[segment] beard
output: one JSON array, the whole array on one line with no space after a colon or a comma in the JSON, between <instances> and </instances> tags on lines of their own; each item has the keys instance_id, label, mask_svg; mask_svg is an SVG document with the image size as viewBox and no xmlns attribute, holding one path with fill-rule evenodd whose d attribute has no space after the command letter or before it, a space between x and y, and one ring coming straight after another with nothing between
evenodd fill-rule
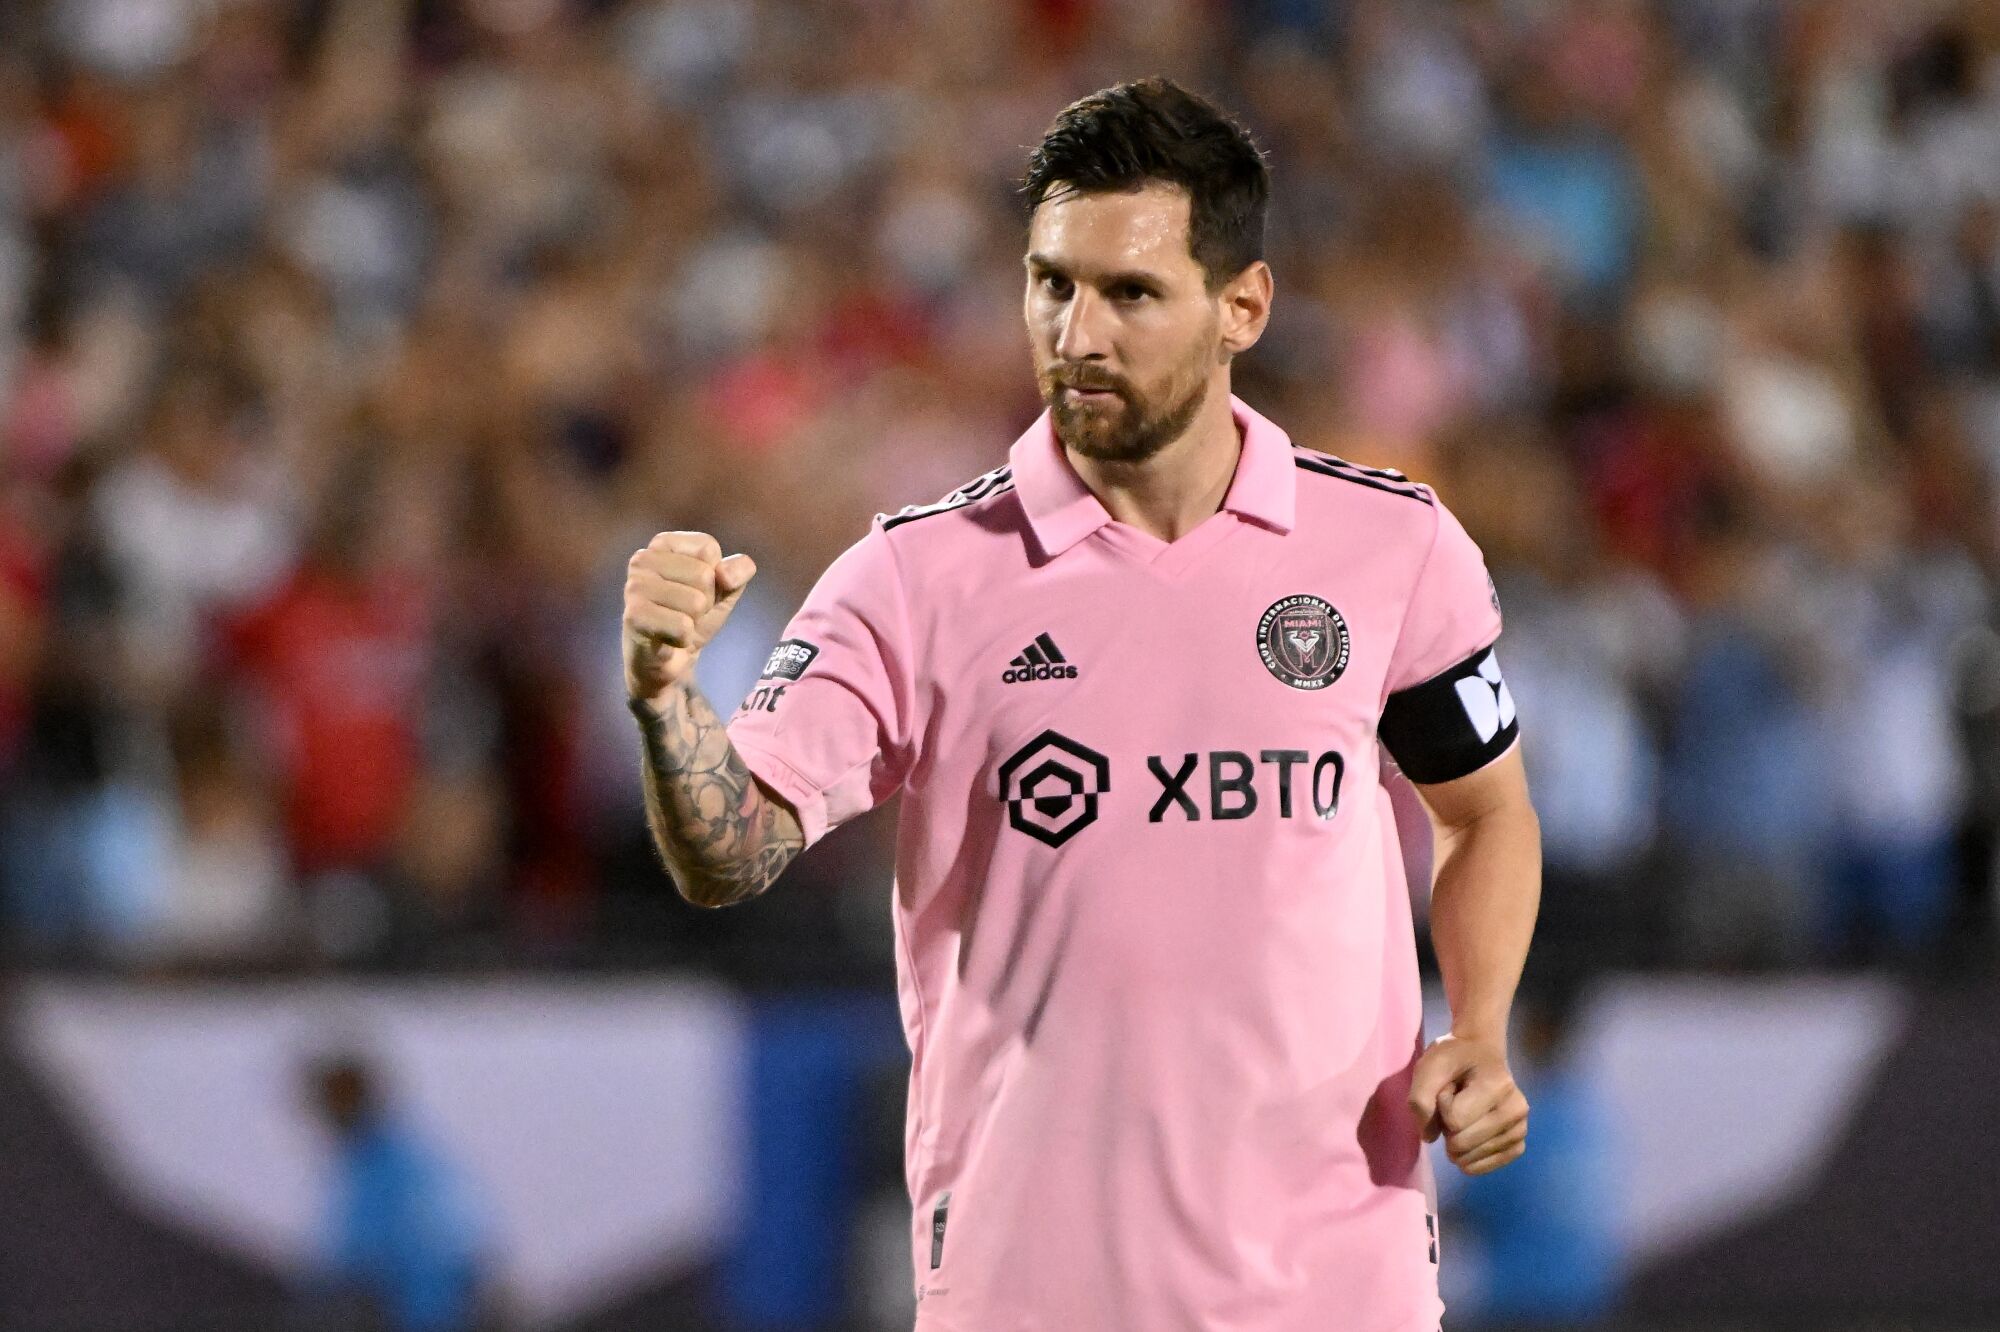
<instances>
[{"instance_id":1,"label":"beard","mask_svg":"<svg viewBox=\"0 0 2000 1332\"><path fill-rule=\"evenodd\" d=\"M1100 462L1137 463L1146 460L1184 434L1204 404L1208 390L1207 355L1204 348L1170 378L1157 397L1142 396L1127 380L1082 367L1070 368L1055 367L1038 374L1038 384L1058 440L1078 455ZM1116 397L1081 400L1063 393L1067 387L1110 389Z\"/></svg>"}]
</instances>

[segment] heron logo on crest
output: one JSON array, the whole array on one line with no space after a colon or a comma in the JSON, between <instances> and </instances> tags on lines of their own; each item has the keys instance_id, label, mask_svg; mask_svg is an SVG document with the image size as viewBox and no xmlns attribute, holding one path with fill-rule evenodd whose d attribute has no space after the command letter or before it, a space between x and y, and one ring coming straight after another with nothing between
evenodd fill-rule
<instances>
[{"instance_id":1,"label":"heron logo on crest","mask_svg":"<svg viewBox=\"0 0 2000 1332\"><path fill-rule=\"evenodd\" d=\"M1293 688L1317 691L1339 678L1348 664L1351 646L1349 631L1340 613L1327 600L1307 594L1293 594L1274 603L1264 612L1257 627L1257 648L1262 661L1274 677Z\"/></svg>"}]
</instances>

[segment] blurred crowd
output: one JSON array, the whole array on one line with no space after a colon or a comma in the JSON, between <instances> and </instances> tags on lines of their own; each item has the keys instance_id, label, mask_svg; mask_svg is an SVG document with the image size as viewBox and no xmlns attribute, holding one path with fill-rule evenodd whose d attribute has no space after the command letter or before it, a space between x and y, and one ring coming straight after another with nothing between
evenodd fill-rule
<instances>
[{"instance_id":1,"label":"blurred crowd","mask_svg":"<svg viewBox=\"0 0 2000 1332\"><path fill-rule=\"evenodd\" d=\"M875 513L930 500L989 467L1038 409L1019 318L1023 159L1057 109L1085 91L1149 71L1175 75L1237 112L1270 155L1277 312L1266 341L1237 367L1238 391L1305 444L1432 480L1486 549L1508 617L1503 656L1521 706L1548 857L1542 965L1749 967L1990 959L2000 784L2000 4L1856 0L14 0L0 12L0 925L16 955L152 969L702 961L758 977L873 973L888 965L886 824L844 831L752 909L706 914L679 905L647 848L616 642L624 560L660 528L705 528L763 570L701 670L719 708L733 709L804 589Z\"/></svg>"}]
</instances>

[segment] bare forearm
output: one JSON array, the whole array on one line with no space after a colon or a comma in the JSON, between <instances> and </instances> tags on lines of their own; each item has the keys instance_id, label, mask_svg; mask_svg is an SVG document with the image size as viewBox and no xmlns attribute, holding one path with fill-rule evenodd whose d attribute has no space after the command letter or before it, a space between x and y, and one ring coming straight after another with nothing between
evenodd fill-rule
<instances>
[{"instance_id":1,"label":"bare forearm","mask_svg":"<svg viewBox=\"0 0 2000 1332\"><path fill-rule=\"evenodd\" d=\"M662 695L657 704L633 703L643 738L643 780L649 828L665 864L685 898L696 905L721 908L762 894L804 846L796 815L762 790L730 741L723 722L690 679Z\"/></svg>"},{"instance_id":2,"label":"bare forearm","mask_svg":"<svg viewBox=\"0 0 2000 1332\"><path fill-rule=\"evenodd\" d=\"M1450 1004L1455 1034L1505 1040L1508 1017L1530 943L1539 904L1541 865L1539 823L1526 801L1494 810L1458 827L1438 827L1437 864L1430 915L1432 939Z\"/></svg>"}]
</instances>

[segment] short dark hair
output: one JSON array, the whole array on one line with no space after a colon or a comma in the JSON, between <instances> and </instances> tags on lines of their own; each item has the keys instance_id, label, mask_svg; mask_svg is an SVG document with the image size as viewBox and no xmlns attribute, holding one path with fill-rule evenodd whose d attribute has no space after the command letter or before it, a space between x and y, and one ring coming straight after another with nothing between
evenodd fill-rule
<instances>
[{"instance_id":1,"label":"short dark hair","mask_svg":"<svg viewBox=\"0 0 2000 1332\"><path fill-rule=\"evenodd\" d=\"M1183 187L1190 197L1189 246L1212 291L1262 257L1270 178L1264 157L1246 129L1200 97L1163 77L1149 77L1092 93L1060 111L1031 155L1022 189L1030 216L1046 199L1068 192L1093 193L1137 190L1151 180Z\"/></svg>"}]
</instances>

